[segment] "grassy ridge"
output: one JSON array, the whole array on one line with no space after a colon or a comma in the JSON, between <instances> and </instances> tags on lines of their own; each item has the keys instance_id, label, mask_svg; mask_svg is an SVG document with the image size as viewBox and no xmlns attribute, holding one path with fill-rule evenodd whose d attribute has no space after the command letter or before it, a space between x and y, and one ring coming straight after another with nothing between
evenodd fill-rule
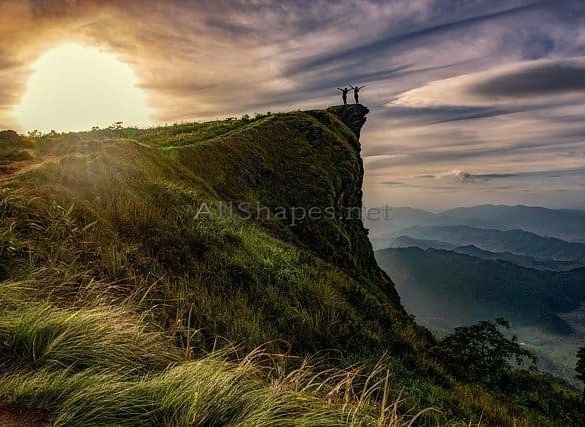
<instances>
[{"instance_id":1,"label":"grassy ridge","mask_svg":"<svg viewBox=\"0 0 585 427\"><path fill-rule=\"evenodd\" d=\"M354 225L337 220L308 221L295 227L274 219L246 221L237 216L223 218L217 211L218 202L244 201L253 206L323 206L351 204L347 196L362 185L355 151L346 140L346 134L335 134L308 114L300 113L265 118L245 125L233 125L228 133L202 142L195 136L190 144L172 148L153 147L142 141L152 137L136 135L136 140L120 138L47 137L40 142L46 158L33 169L11 180L3 194L0 210L7 235L16 247L4 252L5 277L28 279L39 274L50 293L67 293L64 298L97 288L96 280L117 288L113 295L141 301L146 309L155 306L156 323L167 329L177 322L193 324L213 341L217 335L255 347L269 341L287 341L295 350L312 352L330 348L355 353L400 342L405 329L410 339L417 336L398 302L391 282L379 276L372 281L373 256L368 251L366 235ZM321 147L313 147L303 134L305 124L322 130ZM203 203L215 213L196 218ZM384 304L390 294L396 303ZM68 291L62 283L72 283ZM288 157L287 168L281 167Z\"/></svg>"},{"instance_id":2,"label":"grassy ridge","mask_svg":"<svg viewBox=\"0 0 585 427\"><path fill-rule=\"evenodd\" d=\"M542 425L554 422L545 411L515 402L505 395L455 381L426 352L435 341L404 312L390 279L378 269L361 221L337 218L303 221L291 228L290 221L267 216L246 220L242 211L230 218L219 214L218 202L244 202L274 210L280 206L361 208L362 168L357 138L335 114L320 111L271 115L253 120L233 120L150 129L110 129L74 134L35 136L0 144L0 164L5 168L0 177L0 351L0 397L12 407L27 406L44 409L54 424L126 424L345 425L388 425L405 422L421 412L417 420L464 423L482 418L501 425L517 419ZM322 373L302 363L306 356L318 354L320 366L334 369ZM294 356L252 357L242 356L262 345L271 354ZM354 129L364 111L343 116ZM196 217L203 202L216 214ZM30 150L28 159L13 161L16 151ZM216 352L227 344L237 343L238 352Z\"/></svg>"}]
</instances>

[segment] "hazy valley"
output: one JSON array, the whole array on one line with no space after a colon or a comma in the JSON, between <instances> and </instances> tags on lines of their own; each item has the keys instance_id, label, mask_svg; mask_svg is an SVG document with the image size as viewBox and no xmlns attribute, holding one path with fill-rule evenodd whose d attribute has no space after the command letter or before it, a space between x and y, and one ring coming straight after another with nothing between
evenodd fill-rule
<instances>
[{"instance_id":1,"label":"hazy valley","mask_svg":"<svg viewBox=\"0 0 585 427\"><path fill-rule=\"evenodd\" d=\"M531 348L539 355L541 368L560 375L577 385L574 368L576 352L585 339L582 327L582 307L585 300L585 245L577 241L581 236L582 222L585 212L573 210L557 210L520 206L485 206L458 208L438 214L405 208L392 209L397 215L388 222L387 229L371 236L378 262L392 277L405 306L423 324L440 335L445 335L461 324L469 324L501 316L512 321L512 329L526 346ZM571 235L576 241L566 241L558 238L569 235L567 224L577 227ZM535 229L547 234L543 236L536 234Z\"/></svg>"}]
</instances>

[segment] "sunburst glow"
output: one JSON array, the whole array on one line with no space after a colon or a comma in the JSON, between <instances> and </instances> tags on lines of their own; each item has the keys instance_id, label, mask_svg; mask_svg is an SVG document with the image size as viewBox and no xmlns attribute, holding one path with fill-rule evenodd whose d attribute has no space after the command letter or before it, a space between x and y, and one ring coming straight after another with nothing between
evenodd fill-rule
<instances>
[{"instance_id":1,"label":"sunburst glow","mask_svg":"<svg viewBox=\"0 0 585 427\"><path fill-rule=\"evenodd\" d=\"M97 49L74 44L64 44L42 55L32 66L34 70L20 104L14 109L14 115L24 129L44 131L54 130L61 131L87 130L93 126L106 126L118 121L131 125L146 125L150 123L150 113L146 103L145 94L137 86L137 79L132 69L113 54L103 52Z\"/></svg>"}]
</instances>

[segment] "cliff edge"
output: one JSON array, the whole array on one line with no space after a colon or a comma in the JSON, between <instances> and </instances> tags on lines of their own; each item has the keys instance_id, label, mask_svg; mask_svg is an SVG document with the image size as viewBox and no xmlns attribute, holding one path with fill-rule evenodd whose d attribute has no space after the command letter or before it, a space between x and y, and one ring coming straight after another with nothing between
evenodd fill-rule
<instances>
[{"instance_id":1,"label":"cliff edge","mask_svg":"<svg viewBox=\"0 0 585 427\"><path fill-rule=\"evenodd\" d=\"M163 330L178 320L200 331L204 343L213 342L218 335L252 348L270 341L298 353L333 350L349 355L383 352L387 347L407 350L428 341L406 314L390 279L378 267L361 219L363 171L358 138L368 110L360 104L323 110L274 114L252 119L187 124L153 129L115 129L40 137L34 154L35 164L3 183L10 208L2 224L19 223L14 237L22 250L4 252L0 281L19 277L41 282L47 294L71 298L91 283L118 283L109 299L131 299L146 293L140 300ZM79 289L72 293L65 292L60 282L75 283ZM23 225L23 219L33 215L39 224L32 228ZM40 270L51 277L38 278Z\"/></svg>"}]
</instances>

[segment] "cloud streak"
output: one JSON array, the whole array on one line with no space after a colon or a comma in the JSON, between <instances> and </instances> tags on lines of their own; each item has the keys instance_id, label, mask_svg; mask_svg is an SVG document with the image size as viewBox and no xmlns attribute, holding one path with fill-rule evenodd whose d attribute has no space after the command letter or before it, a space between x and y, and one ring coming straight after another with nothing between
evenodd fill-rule
<instances>
[{"instance_id":1,"label":"cloud streak","mask_svg":"<svg viewBox=\"0 0 585 427\"><path fill-rule=\"evenodd\" d=\"M553 61L535 63L507 73L489 78L484 81L478 82L469 89L472 94L490 97L505 97L509 98L522 97L533 97L553 95L580 92L585 92L585 60L557 60Z\"/></svg>"},{"instance_id":2,"label":"cloud streak","mask_svg":"<svg viewBox=\"0 0 585 427\"><path fill-rule=\"evenodd\" d=\"M585 3L581 0L478 0L474 1L448 0L341 0L333 2L325 0L274 1L214 0L0 0L0 127L18 127L10 113L23 95L35 58L63 42L85 43L113 53L133 68L159 122L217 118L247 113L321 107L339 102L335 87L351 83L367 84L362 97L372 112L362 135L366 169L366 194L381 205L398 193L427 208L450 203L425 190L424 174L436 176L455 169L469 174L441 181L441 191L470 197L467 183L493 185L491 181L533 179L532 195L574 206L585 199L582 183L576 184L571 176L554 177L521 175L548 169L573 169L585 163L585 79ZM560 199L551 196L547 180L564 180L569 191ZM506 190L523 202L526 190L523 182L522 191Z\"/></svg>"}]
</instances>

